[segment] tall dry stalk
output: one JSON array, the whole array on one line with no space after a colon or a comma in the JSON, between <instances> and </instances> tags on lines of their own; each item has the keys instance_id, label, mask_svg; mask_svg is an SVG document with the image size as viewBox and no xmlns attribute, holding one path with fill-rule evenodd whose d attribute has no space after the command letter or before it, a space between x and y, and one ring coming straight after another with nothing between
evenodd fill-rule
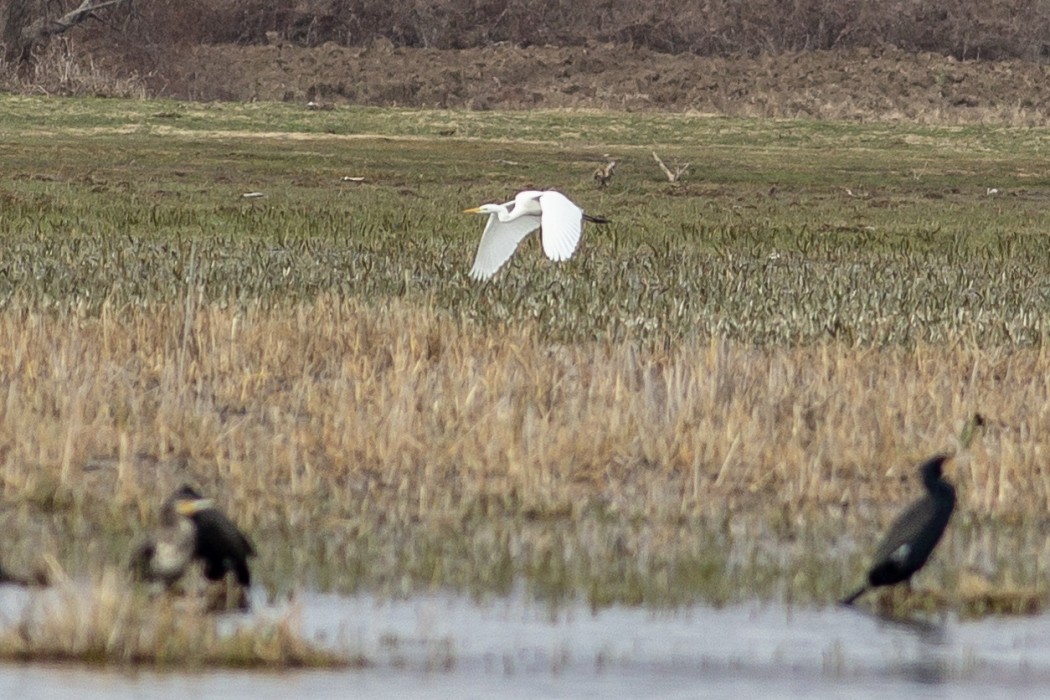
<instances>
[{"instance_id":1,"label":"tall dry stalk","mask_svg":"<svg viewBox=\"0 0 1050 700\"><path fill-rule=\"evenodd\" d=\"M760 349L719 339L684 344L665 352L597 342L552 347L521 327L486 329L425 309L395 304L378 306L327 297L284 311L224 308L207 303L139 309L87 318L5 312L0 318L0 368L5 376L2 444L4 485L15 493L44 478L69 486L96 483L106 497L134 493L138 482L162 490L189 476L219 489L248 521L302 518L301 504L322 496L324 511L347 512L346 486L374 479L415 494L413 511L425 512L472 493L512 490L526 500L554 501L583 490L616 493L616 485L657 480L688 482L686 505L709 510L762 494L797 507L852 498L896 499L901 493L892 477L908 475L913 463L931 451L950 448L962 422L977 409L996 420L989 437L975 445L964 499L984 513L1045 508L1048 489L1039 469L1049 391L1044 350L983 351L962 343L879 350L830 345ZM120 468L85 476L83 466L108 461ZM659 510L667 504L642 502L633 506Z\"/></svg>"}]
</instances>

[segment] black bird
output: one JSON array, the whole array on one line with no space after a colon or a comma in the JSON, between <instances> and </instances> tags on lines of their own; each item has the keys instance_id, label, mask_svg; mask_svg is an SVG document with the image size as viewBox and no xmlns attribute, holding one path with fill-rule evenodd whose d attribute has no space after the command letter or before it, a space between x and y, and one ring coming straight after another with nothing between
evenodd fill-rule
<instances>
[{"instance_id":1,"label":"black bird","mask_svg":"<svg viewBox=\"0 0 1050 700\"><path fill-rule=\"evenodd\" d=\"M179 514L190 519L196 528L194 558L204 563L204 576L211 581L221 581L229 571L233 571L239 584L247 588L251 582L247 559L255 554L254 547L249 540L225 514L215 508L211 499L206 499L189 486L184 485L174 494L175 508Z\"/></svg>"},{"instance_id":2,"label":"black bird","mask_svg":"<svg viewBox=\"0 0 1050 700\"><path fill-rule=\"evenodd\" d=\"M841 601L845 605L850 605L861 595L871 588L892 585L909 580L911 576L923 567L944 533L955 506L956 496L953 486L943 478L942 471L943 465L951 456L940 454L921 464L920 471L927 494L910 505L894 522L877 549L867 576L867 583Z\"/></svg>"},{"instance_id":3,"label":"black bird","mask_svg":"<svg viewBox=\"0 0 1050 700\"><path fill-rule=\"evenodd\" d=\"M133 566L143 579L163 581L170 585L180 578L193 560L202 561L204 576L211 581L221 581L232 570L238 584L245 588L250 587L251 579L247 559L256 553L252 543L225 514L215 508L211 499L206 499L190 486L183 485L167 499L161 513L161 527L154 539L142 545L133 557Z\"/></svg>"}]
</instances>

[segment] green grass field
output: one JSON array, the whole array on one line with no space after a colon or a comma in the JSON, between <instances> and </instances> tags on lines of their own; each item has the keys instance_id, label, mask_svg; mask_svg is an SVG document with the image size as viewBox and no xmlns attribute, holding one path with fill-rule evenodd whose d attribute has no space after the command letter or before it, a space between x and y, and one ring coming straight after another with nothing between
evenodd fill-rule
<instances>
[{"instance_id":1,"label":"green grass field","mask_svg":"<svg viewBox=\"0 0 1050 700\"><path fill-rule=\"evenodd\" d=\"M475 113L364 109L310 112L291 105L54 100L0 97L0 477L5 562L26 568L44 551L76 576L123 564L129 542L154 521L161 499L184 478L201 485L261 544L256 578L274 592L310 587L406 593L440 585L486 595L504 593L519 579L540 597L658 605L775 597L822 604L857 584L880 529L919 489L912 467L930 453L955 447L960 427L977 410L990 418L987 432L956 463L961 505L941 551L917 581L964 607L961 589L974 590L979 610L1012 609L1013 596L1046 591L1049 470L1050 373L1045 347L1050 314L1047 133L1038 129L743 120L703 116L587 112ZM577 258L551 265L531 239L490 284L475 284L466 277L484 221L460 211L532 187L556 187L613 225L587 229ZM667 164L692 164L681 184L669 184L652 159L654 149ZM611 185L599 191L590 176L607 155L620 163Z\"/></svg>"},{"instance_id":2,"label":"green grass field","mask_svg":"<svg viewBox=\"0 0 1050 700\"><path fill-rule=\"evenodd\" d=\"M179 298L190 266L206 299L289 303L329 292L375 301L391 297L417 300L487 323L498 320L536 323L543 335L562 340L628 338L662 342L715 335L763 345L835 339L872 345L943 341L948 334L969 333L981 342L1010 345L1039 342L1048 290L1042 281L1050 251L1043 243L1045 202L1044 135L1035 129L901 127L813 122L759 122L706 117L583 113L465 113L364 110L310 112L288 105L206 105L98 100L52 101L6 98L2 122L5 259L0 294L35 304L114 304ZM578 259L561 269L537 262L534 246L483 292L465 278L482 222L459 212L482 201L505 200L524 187L561 187L588 209L614 219L614 226L588 236ZM650 157L654 148L667 163L692 163L683 187L668 185ZM621 162L611 187L598 192L589 176L606 152ZM241 200L248 191L265 192L262 200ZM340 178L364 177L359 185Z\"/></svg>"}]
</instances>

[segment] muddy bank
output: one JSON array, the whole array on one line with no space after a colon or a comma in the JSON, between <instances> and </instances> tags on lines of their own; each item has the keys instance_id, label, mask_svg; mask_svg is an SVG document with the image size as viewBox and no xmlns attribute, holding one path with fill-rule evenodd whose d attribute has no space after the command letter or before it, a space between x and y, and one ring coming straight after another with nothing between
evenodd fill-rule
<instances>
[{"instance_id":1,"label":"muddy bank","mask_svg":"<svg viewBox=\"0 0 1050 700\"><path fill-rule=\"evenodd\" d=\"M329 43L313 49L278 43L261 46L199 46L187 49L168 72L162 92L173 97L206 100L267 100L384 106L484 109L577 108L692 111L744 116L911 120L937 122L1008 121L1012 123L1042 123L1050 108L1050 84L1047 65L1022 61L960 61L940 55L908 53L890 48L879 50L817 51L786 55L715 57L663 54L644 49L602 43L576 47L502 46L462 50L410 49L379 42L368 48L348 48Z\"/></svg>"}]
</instances>

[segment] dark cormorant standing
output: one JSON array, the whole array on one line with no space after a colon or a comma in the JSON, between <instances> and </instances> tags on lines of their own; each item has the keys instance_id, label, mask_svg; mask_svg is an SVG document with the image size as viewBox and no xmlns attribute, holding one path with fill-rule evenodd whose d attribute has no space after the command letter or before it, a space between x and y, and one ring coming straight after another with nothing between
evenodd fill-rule
<instances>
[{"instance_id":1,"label":"dark cormorant standing","mask_svg":"<svg viewBox=\"0 0 1050 700\"><path fill-rule=\"evenodd\" d=\"M943 464L951 457L943 454L931 458L921 465L920 471L927 494L909 506L893 523L875 553L867 578L867 583L841 602L845 605L850 605L862 594L872 588L891 585L909 580L912 575L923 567L944 533L955 506L956 498L954 487L942 477Z\"/></svg>"},{"instance_id":2,"label":"dark cormorant standing","mask_svg":"<svg viewBox=\"0 0 1050 700\"><path fill-rule=\"evenodd\" d=\"M222 581L228 572L233 572L239 585L245 588L250 587L251 579L247 559L256 553L250 541L225 514L215 508L211 499L206 499L190 486L184 484L166 500L161 512L161 527L154 539L141 546L133 557L133 568L143 579L164 581L169 586L180 578L193 560L202 561L204 577L212 581Z\"/></svg>"}]
</instances>

